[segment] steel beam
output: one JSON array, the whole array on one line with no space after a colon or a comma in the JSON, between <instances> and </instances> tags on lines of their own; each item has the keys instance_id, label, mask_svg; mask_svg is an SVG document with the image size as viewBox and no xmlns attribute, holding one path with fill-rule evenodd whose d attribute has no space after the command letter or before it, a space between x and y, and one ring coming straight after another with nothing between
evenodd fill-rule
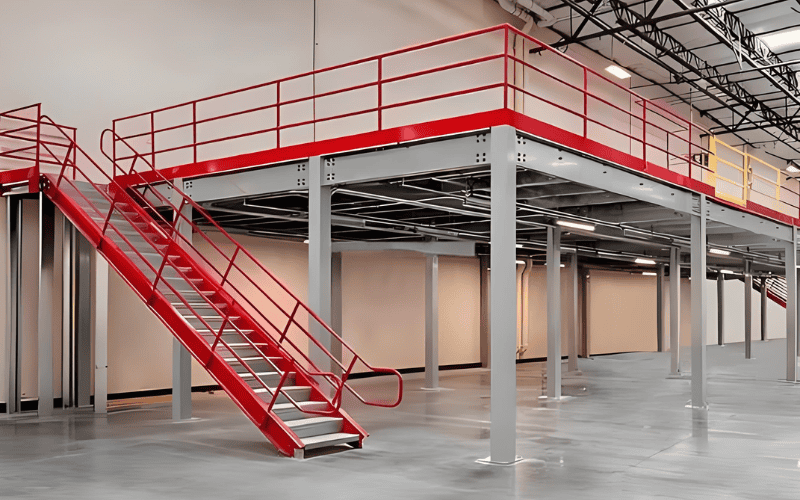
<instances>
[{"instance_id":1,"label":"steel beam","mask_svg":"<svg viewBox=\"0 0 800 500\"><path fill-rule=\"evenodd\" d=\"M744 312L745 322L744 326L745 340L745 359L751 359L752 357L752 302L753 280L751 267L752 267L751 261L745 261L744 286L745 295L744 296Z\"/></svg>"},{"instance_id":2,"label":"steel beam","mask_svg":"<svg viewBox=\"0 0 800 500\"><path fill-rule=\"evenodd\" d=\"M55 258L55 208L51 201L40 192L38 204L38 280L37 284L38 292L38 316L37 320L38 340L38 416L49 416L53 414L54 396L53 379L53 302Z\"/></svg>"},{"instance_id":3,"label":"steel beam","mask_svg":"<svg viewBox=\"0 0 800 500\"><path fill-rule=\"evenodd\" d=\"M768 298L766 282L766 278L762 276L760 280L760 294L761 316L760 330L761 336L761 341L767 341L767 330Z\"/></svg>"},{"instance_id":4,"label":"steel beam","mask_svg":"<svg viewBox=\"0 0 800 500\"><path fill-rule=\"evenodd\" d=\"M797 382L797 361L798 357L797 348L798 324L797 326L798 286L797 253L798 247L796 238L797 236L797 228L793 228L793 232L795 239L786 246L785 271L787 286L786 315L786 342L787 348L786 353L787 357L786 374L787 381L793 382Z\"/></svg>"},{"instance_id":5,"label":"steel beam","mask_svg":"<svg viewBox=\"0 0 800 500\"><path fill-rule=\"evenodd\" d=\"M332 244L332 252L373 251L411 251L425 254L473 257L475 256L475 241L441 241L419 242L388 241L384 242L369 242L353 241L351 242L338 242Z\"/></svg>"},{"instance_id":6,"label":"steel beam","mask_svg":"<svg viewBox=\"0 0 800 500\"><path fill-rule=\"evenodd\" d=\"M435 255L426 255L425 294L425 389L439 389L439 357L438 353L439 335L438 319L439 311L438 307L439 293L438 289L439 271L439 257Z\"/></svg>"},{"instance_id":7,"label":"steel beam","mask_svg":"<svg viewBox=\"0 0 800 500\"><path fill-rule=\"evenodd\" d=\"M680 362L680 300L681 295L680 286L680 253L678 247L670 247L670 281L669 285L670 291L670 351L671 355L670 376L679 376L681 371Z\"/></svg>"},{"instance_id":8,"label":"steel beam","mask_svg":"<svg viewBox=\"0 0 800 500\"><path fill-rule=\"evenodd\" d=\"M557 399L561 397L561 308L560 257L560 249L561 231L559 226L547 228L547 248L546 252L547 272L547 360L546 364L547 372L547 397Z\"/></svg>"},{"instance_id":9,"label":"steel beam","mask_svg":"<svg viewBox=\"0 0 800 500\"><path fill-rule=\"evenodd\" d=\"M579 370L578 365L578 340L580 329L579 289L579 269L577 252L570 255L570 277L572 285L570 301L571 299L569 318L568 364L567 368L569 372L576 372Z\"/></svg>"},{"instance_id":10,"label":"steel beam","mask_svg":"<svg viewBox=\"0 0 800 500\"><path fill-rule=\"evenodd\" d=\"M309 159L309 213L308 232L309 236L308 281L309 306L324 322L331 323L331 303L332 277L331 264L332 260L331 239L331 186L324 183L325 178L330 175L327 171L331 160L325 159L324 164L322 157L316 156ZM310 357L319 370L326 372L331 371L333 363L329 357L314 344L309 344ZM312 320L309 330L325 349L331 350L331 338L327 331Z\"/></svg>"},{"instance_id":11,"label":"steel beam","mask_svg":"<svg viewBox=\"0 0 800 500\"><path fill-rule=\"evenodd\" d=\"M240 172L208 177L182 180L184 192L191 196L193 200L199 203L218 200L238 198L296 190L305 190L308 186L308 161L304 160L271 166L267 168L255 168Z\"/></svg>"},{"instance_id":12,"label":"steel beam","mask_svg":"<svg viewBox=\"0 0 800 500\"><path fill-rule=\"evenodd\" d=\"M706 349L706 322L707 308L706 279L706 256L707 252L706 233L706 195L700 195L695 198L696 204L696 212L692 215L691 224L691 270L692 282L691 286L692 304L692 348L691 352L692 382L692 408L707 408Z\"/></svg>"},{"instance_id":13,"label":"steel beam","mask_svg":"<svg viewBox=\"0 0 800 500\"><path fill-rule=\"evenodd\" d=\"M491 352L491 393L490 462L511 464L516 461L516 324L516 219L515 130L508 126L492 127L490 156L491 168Z\"/></svg>"}]
</instances>

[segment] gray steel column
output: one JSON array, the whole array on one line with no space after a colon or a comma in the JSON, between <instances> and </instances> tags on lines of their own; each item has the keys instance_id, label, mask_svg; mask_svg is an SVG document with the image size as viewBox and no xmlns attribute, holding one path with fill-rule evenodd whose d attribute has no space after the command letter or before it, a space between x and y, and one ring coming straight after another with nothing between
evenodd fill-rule
<instances>
[{"instance_id":1,"label":"gray steel column","mask_svg":"<svg viewBox=\"0 0 800 500\"><path fill-rule=\"evenodd\" d=\"M180 342L177 338L173 337L172 376L172 415L174 420L186 420L192 418L192 405L191 354ZM192 227L181 217L176 224L176 229L186 240L177 238L181 245L191 245L192 239ZM192 206L187 204L182 207L182 214L191 221L192 213ZM179 194L173 191L172 200L173 206L180 207L183 200ZM177 186L183 186L182 179L176 179L172 182Z\"/></svg>"},{"instance_id":2,"label":"gray steel column","mask_svg":"<svg viewBox=\"0 0 800 500\"><path fill-rule=\"evenodd\" d=\"M37 321L38 339L38 416L49 416L53 414L53 401L54 397L53 382L53 300L55 257L55 208L50 200L40 193L38 207L39 211L38 224L39 241L38 256L39 260L38 273L38 317Z\"/></svg>"},{"instance_id":3,"label":"gray steel column","mask_svg":"<svg viewBox=\"0 0 800 500\"><path fill-rule=\"evenodd\" d=\"M692 406L696 408L705 408L707 404L706 351L706 323L707 307L706 284L706 255L707 251L706 216L706 196L701 194L692 201L698 204L694 209L691 219L691 265L692 333L691 366L692 374Z\"/></svg>"},{"instance_id":4,"label":"gray steel column","mask_svg":"<svg viewBox=\"0 0 800 500\"><path fill-rule=\"evenodd\" d=\"M680 256L678 247L670 247L670 348L671 356L670 375L675 376L680 375L680 303L681 297L680 288Z\"/></svg>"},{"instance_id":5,"label":"gray steel column","mask_svg":"<svg viewBox=\"0 0 800 500\"><path fill-rule=\"evenodd\" d=\"M107 414L107 407L108 381L107 377L108 367L108 304L109 270L108 263L102 255L95 253L95 262L94 271L95 275L94 284L95 314L94 318L95 332L95 347L94 402L95 413Z\"/></svg>"},{"instance_id":6,"label":"gray steel column","mask_svg":"<svg viewBox=\"0 0 800 500\"><path fill-rule=\"evenodd\" d=\"M330 326L340 337L344 338L342 329L343 325L342 281L342 252L333 252L331 260L331 317ZM331 352L336 359L340 362L342 361L342 346L341 342L332 340ZM342 375L342 369L333 362L333 374Z\"/></svg>"},{"instance_id":7,"label":"gray steel column","mask_svg":"<svg viewBox=\"0 0 800 500\"><path fill-rule=\"evenodd\" d=\"M498 126L491 129L490 157L491 165L491 360L491 395L490 460L497 463L513 463L516 459L516 302L516 166L515 161L516 131L508 126Z\"/></svg>"},{"instance_id":8,"label":"gray steel column","mask_svg":"<svg viewBox=\"0 0 800 500\"><path fill-rule=\"evenodd\" d=\"M74 228L68 219L60 214L62 229L62 326L62 407L67 408L75 406L73 371L72 367L73 359L73 332L72 313L74 301L73 297L74 287L74 273L72 255L73 232Z\"/></svg>"},{"instance_id":9,"label":"gray steel column","mask_svg":"<svg viewBox=\"0 0 800 500\"><path fill-rule=\"evenodd\" d=\"M74 238L73 253L75 276L75 285L73 317L75 326L73 352L74 359L75 387L75 403L77 407L91 407L91 379L93 370L91 354L91 302L91 255L94 250L90 243L76 229L73 234Z\"/></svg>"},{"instance_id":10,"label":"gray steel column","mask_svg":"<svg viewBox=\"0 0 800 500\"><path fill-rule=\"evenodd\" d=\"M797 228L793 227L792 243L787 244L785 263L785 270L787 285L786 318L787 367L786 365L787 380L791 382L797 382L797 303L798 295L797 262Z\"/></svg>"},{"instance_id":11,"label":"gray steel column","mask_svg":"<svg viewBox=\"0 0 800 500\"><path fill-rule=\"evenodd\" d=\"M718 345L723 346L724 344L724 331L725 319L724 296L724 275L721 273L717 273L717 279L716 283L717 287L717 297L718 305L717 309L718 315Z\"/></svg>"},{"instance_id":12,"label":"gray steel column","mask_svg":"<svg viewBox=\"0 0 800 500\"><path fill-rule=\"evenodd\" d=\"M324 321L330 323L331 317L331 187L323 185L324 171L321 157L316 156L309 159L309 227L308 293L310 308ZM321 371L331 371L332 361L317 346L309 344L310 357ZM331 345L330 334L311 320L310 331L323 346L330 351Z\"/></svg>"},{"instance_id":13,"label":"gray steel column","mask_svg":"<svg viewBox=\"0 0 800 500\"><path fill-rule=\"evenodd\" d=\"M560 293L561 289L560 276L560 248L561 232L560 227L547 227L547 247L546 251L547 273L547 323L548 327L547 340L547 398L561 398L561 306Z\"/></svg>"},{"instance_id":14,"label":"gray steel column","mask_svg":"<svg viewBox=\"0 0 800 500\"><path fill-rule=\"evenodd\" d=\"M484 368L490 368L491 351L490 346L491 342L490 299L490 256L486 255L479 256L480 276L480 353L481 366Z\"/></svg>"},{"instance_id":15,"label":"gray steel column","mask_svg":"<svg viewBox=\"0 0 800 500\"><path fill-rule=\"evenodd\" d=\"M439 259L438 255L426 254L425 307L425 388L432 389L437 389L439 386L439 369L438 342L439 338L438 317L438 273Z\"/></svg>"},{"instance_id":16,"label":"gray steel column","mask_svg":"<svg viewBox=\"0 0 800 500\"><path fill-rule=\"evenodd\" d=\"M8 271L7 292L6 358L7 380L7 393L6 412L11 414L20 412L21 400L21 307L20 300L21 268L22 218L21 201L19 197L9 196L7 200L7 225L6 239L8 243L7 252L7 267Z\"/></svg>"},{"instance_id":17,"label":"gray steel column","mask_svg":"<svg viewBox=\"0 0 800 500\"><path fill-rule=\"evenodd\" d=\"M751 266L751 261L745 261L745 273L744 277L745 287L744 307L745 325L745 359L751 359L752 355L751 349L752 345L752 294L753 286Z\"/></svg>"},{"instance_id":18,"label":"gray steel column","mask_svg":"<svg viewBox=\"0 0 800 500\"><path fill-rule=\"evenodd\" d=\"M580 312L579 305L579 283L578 256L577 251L570 256L570 273L572 285L571 304L569 317L570 319L568 349L568 366L567 368L569 372L578 372L578 341L580 320L579 316Z\"/></svg>"},{"instance_id":19,"label":"gray steel column","mask_svg":"<svg viewBox=\"0 0 800 500\"><path fill-rule=\"evenodd\" d=\"M660 264L657 268L656 287L656 301L657 315L656 319L657 323L657 327L656 331L657 335L657 352L664 352L664 347L663 343L664 339L664 302L663 293L664 271L664 266Z\"/></svg>"},{"instance_id":20,"label":"gray steel column","mask_svg":"<svg viewBox=\"0 0 800 500\"><path fill-rule=\"evenodd\" d=\"M760 281L761 316L760 332L761 334L761 341L767 341L767 331L768 297L766 283L766 277L761 277Z\"/></svg>"}]
</instances>

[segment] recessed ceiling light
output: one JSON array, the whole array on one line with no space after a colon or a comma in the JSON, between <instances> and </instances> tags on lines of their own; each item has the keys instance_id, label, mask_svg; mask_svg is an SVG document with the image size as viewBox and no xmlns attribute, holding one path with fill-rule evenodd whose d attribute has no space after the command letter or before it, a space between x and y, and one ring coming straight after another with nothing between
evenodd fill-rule
<instances>
[{"instance_id":1,"label":"recessed ceiling light","mask_svg":"<svg viewBox=\"0 0 800 500\"><path fill-rule=\"evenodd\" d=\"M521 244L517 243L516 246L516 248L521 248L524 246Z\"/></svg>"},{"instance_id":2,"label":"recessed ceiling light","mask_svg":"<svg viewBox=\"0 0 800 500\"><path fill-rule=\"evenodd\" d=\"M516 264L519 265L524 265L525 263L525 261L521 260L516 260Z\"/></svg>"},{"instance_id":3,"label":"recessed ceiling light","mask_svg":"<svg viewBox=\"0 0 800 500\"><path fill-rule=\"evenodd\" d=\"M764 35L760 35L759 38L772 50L782 48L793 45L800 45L800 28L795 28L795 29Z\"/></svg>"},{"instance_id":4,"label":"recessed ceiling light","mask_svg":"<svg viewBox=\"0 0 800 500\"><path fill-rule=\"evenodd\" d=\"M729 251L720 249L712 248L709 251L709 253L719 255L728 256L732 253Z\"/></svg>"},{"instance_id":5,"label":"recessed ceiling light","mask_svg":"<svg viewBox=\"0 0 800 500\"><path fill-rule=\"evenodd\" d=\"M731 270L728 270L725 269L718 271L722 274L733 274L735 273Z\"/></svg>"},{"instance_id":6,"label":"recessed ceiling light","mask_svg":"<svg viewBox=\"0 0 800 500\"><path fill-rule=\"evenodd\" d=\"M641 258L636 258L634 262L638 264L645 264L650 265L654 265L657 263L653 260Z\"/></svg>"},{"instance_id":7,"label":"recessed ceiling light","mask_svg":"<svg viewBox=\"0 0 800 500\"><path fill-rule=\"evenodd\" d=\"M560 226L589 231L595 231L595 226L590 224L573 222L568 221L559 220L555 223Z\"/></svg>"},{"instance_id":8,"label":"recessed ceiling light","mask_svg":"<svg viewBox=\"0 0 800 500\"><path fill-rule=\"evenodd\" d=\"M657 276L657 273L653 272L642 272L642 275L647 276Z\"/></svg>"},{"instance_id":9,"label":"recessed ceiling light","mask_svg":"<svg viewBox=\"0 0 800 500\"><path fill-rule=\"evenodd\" d=\"M604 69L607 71L607 72L620 79L626 79L631 78L631 74L622 68L615 65L611 65Z\"/></svg>"}]
</instances>

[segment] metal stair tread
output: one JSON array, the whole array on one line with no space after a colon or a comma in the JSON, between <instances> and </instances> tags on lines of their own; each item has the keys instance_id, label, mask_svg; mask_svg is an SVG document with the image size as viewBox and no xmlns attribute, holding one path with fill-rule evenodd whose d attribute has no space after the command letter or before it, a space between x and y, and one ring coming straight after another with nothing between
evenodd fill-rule
<instances>
[{"instance_id":1,"label":"metal stair tread","mask_svg":"<svg viewBox=\"0 0 800 500\"><path fill-rule=\"evenodd\" d=\"M282 373L280 372L270 371L272 372L255 372L255 376L261 377L271 376L276 375L282 375ZM244 372L239 374L241 378L253 378L254 376L252 373L248 372Z\"/></svg>"},{"instance_id":2,"label":"metal stair tread","mask_svg":"<svg viewBox=\"0 0 800 500\"><path fill-rule=\"evenodd\" d=\"M310 386L305 386L299 385L301 386L285 386L281 388L281 392L289 392L305 390L310 390ZM269 392L264 388L256 388L252 390L256 393L262 393ZM270 387L269 390L274 390L276 387Z\"/></svg>"},{"instance_id":3,"label":"metal stair tread","mask_svg":"<svg viewBox=\"0 0 800 500\"><path fill-rule=\"evenodd\" d=\"M343 421L343 418L337 417L317 416L319 417L303 418L297 419L284 421L286 425L293 429L302 427L313 426L319 424L337 421Z\"/></svg>"},{"instance_id":4,"label":"metal stair tread","mask_svg":"<svg viewBox=\"0 0 800 500\"><path fill-rule=\"evenodd\" d=\"M265 356L264 357L258 356L251 356L249 357L241 357L241 360L246 362L251 361L268 360L266 361L273 360L279 360L283 359L279 357L275 357ZM238 364L241 362L237 358L233 357L223 358L223 360L230 364Z\"/></svg>"},{"instance_id":5,"label":"metal stair tread","mask_svg":"<svg viewBox=\"0 0 800 500\"><path fill-rule=\"evenodd\" d=\"M358 434L352 434L340 432L339 433L325 434L301 439L305 449L309 450L324 447L350 443L355 441L359 441L360 437Z\"/></svg>"}]
</instances>

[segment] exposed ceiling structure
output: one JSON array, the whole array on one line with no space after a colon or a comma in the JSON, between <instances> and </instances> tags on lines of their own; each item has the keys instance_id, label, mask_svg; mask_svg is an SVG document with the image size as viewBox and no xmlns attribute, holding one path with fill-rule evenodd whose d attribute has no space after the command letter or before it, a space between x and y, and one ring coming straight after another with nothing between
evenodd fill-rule
<instances>
[{"instance_id":1,"label":"exposed ceiling structure","mask_svg":"<svg viewBox=\"0 0 800 500\"><path fill-rule=\"evenodd\" d=\"M552 17L545 24L560 37L553 45L566 51L570 45L581 44L635 73L630 86L650 99L661 99L670 104L689 105L712 123L711 131L730 144L748 144L774 157L776 166L785 167L784 161L795 161L800 165L800 93L797 74L800 67L800 0L536 0Z\"/></svg>"}]
</instances>

